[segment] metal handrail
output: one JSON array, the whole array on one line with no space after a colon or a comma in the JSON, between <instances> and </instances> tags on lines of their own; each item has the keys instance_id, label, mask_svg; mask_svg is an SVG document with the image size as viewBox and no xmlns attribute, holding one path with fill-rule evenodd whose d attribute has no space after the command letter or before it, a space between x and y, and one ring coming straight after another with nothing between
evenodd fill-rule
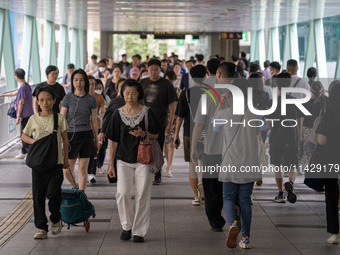
<instances>
[{"instance_id":1,"label":"metal handrail","mask_svg":"<svg viewBox=\"0 0 340 255\"><path fill-rule=\"evenodd\" d=\"M39 83L34 84L30 84L30 85L32 89L32 92L34 87L43 82L44 82L48 81L46 80L44 81L43 81ZM5 94L16 91L19 89L14 89L16 90L12 90L4 92L3 94ZM65 76L61 76L57 78L57 82L58 81L64 77ZM4 104L8 104L10 102L4 103L6 102L2 102L1 104L0 102L0 106ZM0 100L2 99L1 97ZM6 85L5 83L4 85Z\"/></svg>"}]
</instances>

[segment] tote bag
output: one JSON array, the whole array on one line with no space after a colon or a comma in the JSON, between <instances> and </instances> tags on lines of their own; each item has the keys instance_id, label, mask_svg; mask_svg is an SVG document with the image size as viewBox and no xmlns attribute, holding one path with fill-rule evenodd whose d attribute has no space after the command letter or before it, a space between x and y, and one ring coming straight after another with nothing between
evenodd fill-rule
<instances>
[{"instance_id":1,"label":"tote bag","mask_svg":"<svg viewBox=\"0 0 340 255\"><path fill-rule=\"evenodd\" d=\"M27 155L26 161L26 165L33 169L37 171L44 172L52 170L57 166L58 160L58 144L57 140L58 120L58 114L53 112L54 118L54 124L53 133L42 138L37 141L30 146Z\"/></svg>"}]
</instances>

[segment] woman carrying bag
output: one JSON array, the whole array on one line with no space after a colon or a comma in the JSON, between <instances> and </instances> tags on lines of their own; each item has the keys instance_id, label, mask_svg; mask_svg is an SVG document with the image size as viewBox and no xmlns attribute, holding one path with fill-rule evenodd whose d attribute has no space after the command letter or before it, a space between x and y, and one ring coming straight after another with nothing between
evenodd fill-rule
<instances>
[{"instance_id":1,"label":"woman carrying bag","mask_svg":"<svg viewBox=\"0 0 340 255\"><path fill-rule=\"evenodd\" d=\"M109 122L105 135L110 140L110 160L108 173L111 178L115 176L114 159L117 158L117 171L119 178L117 184L117 192L116 196L119 216L123 230L121 234L120 239L125 241L130 240L133 234L133 242L143 242L144 238L149 226L150 214L151 191L153 176L149 169L149 164L143 164L137 161L138 147L142 138L157 139L159 129L156 123L154 114L151 109L136 102L144 97L144 93L142 87L138 82L132 79L128 79L123 85L121 90L121 94L126 104L114 112ZM131 199L134 189L135 186L135 210ZM146 131L145 124L145 117L148 116L148 131Z\"/></svg>"},{"instance_id":2,"label":"woman carrying bag","mask_svg":"<svg viewBox=\"0 0 340 255\"><path fill-rule=\"evenodd\" d=\"M339 156L340 154L340 118L339 114L340 108L340 81L333 81L329 87L329 98L326 112L323 116L316 133L318 133L318 144L326 146L325 163L320 166L324 169L327 169L327 175L325 172L321 172L324 178L325 189L326 209L327 231L331 236L327 239L327 243L334 244L339 244L339 219L338 210L339 192L338 179L339 173L336 169L338 169L340 162Z\"/></svg>"}]
</instances>

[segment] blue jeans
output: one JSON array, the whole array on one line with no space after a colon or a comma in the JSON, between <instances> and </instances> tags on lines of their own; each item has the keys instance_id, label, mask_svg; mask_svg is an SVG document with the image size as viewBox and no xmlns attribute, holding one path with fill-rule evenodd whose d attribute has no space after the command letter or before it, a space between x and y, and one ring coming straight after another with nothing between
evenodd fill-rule
<instances>
[{"instance_id":1,"label":"blue jeans","mask_svg":"<svg viewBox=\"0 0 340 255\"><path fill-rule=\"evenodd\" d=\"M236 216L235 201L239 195L239 201L241 213L241 219L242 227L241 231L243 237L250 236L250 231L252 214L251 203L251 196L253 188L254 182L242 184L238 184L230 182L223 182L223 206L227 217L228 225L232 224L236 220Z\"/></svg>"}]
</instances>

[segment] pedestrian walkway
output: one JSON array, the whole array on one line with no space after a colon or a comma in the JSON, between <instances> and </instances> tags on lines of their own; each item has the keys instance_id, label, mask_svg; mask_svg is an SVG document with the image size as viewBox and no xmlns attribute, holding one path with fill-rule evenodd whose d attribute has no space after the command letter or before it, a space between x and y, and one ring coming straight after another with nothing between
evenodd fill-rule
<instances>
[{"instance_id":1,"label":"pedestrian walkway","mask_svg":"<svg viewBox=\"0 0 340 255\"><path fill-rule=\"evenodd\" d=\"M5 245L0 248L0 255L77 254L97 255L112 254L152 254L156 255L201 254L278 254L287 255L304 254L331 255L340 254L340 245L330 245L325 242L328 237L326 229L324 194L315 192L307 188L303 183L303 176L298 176L296 184L296 190L298 197L296 204L278 204L272 201L277 192L274 176L266 175L262 186L254 188L253 220L250 240L252 245L252 250L230 249L226 247L225 242L227 232L218 233L211 231L205 215L204 206L195 207L191 205L192 193L188 182L187 165L184 161L181 146L173 165L173 178L163 178L163 185L153 186L152 194L150 227L144 243L124 242L120 240L121 229L115 201L116 184L109 184L106 175L97 174L97 184L89 185L86 191L89 199L96 208L96 219L91 219L90 233L86 232L84 227L72 227L68 230L66 225L58 236L49 235L48 240L34 240L33 236L36 231L32 217ZM31 191L31 171L22 161L14 159L20 148L19 143L0 155L0 223L4 220L24 200L30 200L29 196L25 197ZM4 231L0 224L0 243L3 238ZM65 180L63 187L70 187Z\"/></svg>"}]
</instances>

